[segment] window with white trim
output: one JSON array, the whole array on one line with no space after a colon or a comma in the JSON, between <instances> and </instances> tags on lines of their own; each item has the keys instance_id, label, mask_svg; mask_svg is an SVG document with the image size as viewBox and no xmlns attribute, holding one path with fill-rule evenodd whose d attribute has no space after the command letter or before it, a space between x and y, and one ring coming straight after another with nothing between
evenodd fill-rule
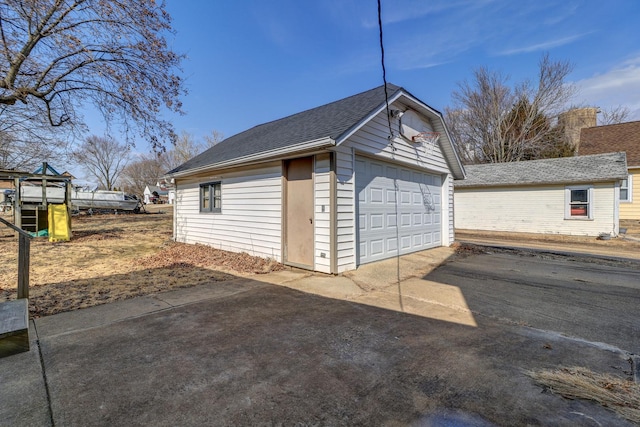
<instances>
[{"instance_id":1,"label":"window with white trim","mask_svg":"<svg viewBox=\"0 0 640 427\"><path fill-rule=\"evenodd\" d=\"M572 186L565 188L565 219L593 219L593 186Z\"/></svg>"},{"instance_id":2,"label":"window with white trim","mask_svg":"<svg viewBox=\"0 0 640 427\"><path fill-rule=\"evenodd\" d=\"M623 202L632 202L632 175L629 175L627 179L622 180L620 188L620 201Z\"/></svg>"},{"instance_id":3,"label":"window with white trim","mask_svg":"<svg viewBox=\"0 0 640 427\"><path fill-rule=\"evenodd\" d=\"M208 212L217 213L221 212L221 182L211 182L211 183L200 184L200 212Z\"/></svg>"}]
</instances>

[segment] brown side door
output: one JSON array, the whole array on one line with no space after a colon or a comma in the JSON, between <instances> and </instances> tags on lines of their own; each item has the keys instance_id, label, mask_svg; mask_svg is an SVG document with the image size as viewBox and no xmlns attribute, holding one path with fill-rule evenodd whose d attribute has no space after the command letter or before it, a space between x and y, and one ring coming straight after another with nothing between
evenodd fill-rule
<instances>
[{"instance_id":1,"label":"brown side door","mask_svg":"<svg viewBox=\"0 0 640 427\"><path fill-rule=\"evenodd\" d=\"M313 268L314 262L314 228L313 221L314 215L313 202L314 198L313 183L313 156L289 160L285 162L286 184L285 211L285 259L287 263Z\"/></svg>"}]
</instances>

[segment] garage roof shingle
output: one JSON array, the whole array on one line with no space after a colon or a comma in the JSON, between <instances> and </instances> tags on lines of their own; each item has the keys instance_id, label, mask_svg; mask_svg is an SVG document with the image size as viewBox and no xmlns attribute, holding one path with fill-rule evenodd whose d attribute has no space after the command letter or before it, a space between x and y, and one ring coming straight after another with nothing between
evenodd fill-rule
<instances>
[{"instance_id":1,"label":"garage roof shingle","mask_svg":"<svg viewBox=\"0 0 640 427\"><path fill-rule=\"evenodd\" d=\"M334 140L338 139L374 111L384 104L385 100L384 85L377 88L283 118L256 126L226 139L185 163L170 171L169 174L195 169L272 151L311 141L327 138ZM392 84L387 84L387 91L390 98L403 88Z\"/></svg>"},{"instance_id":2,"label":"garage roof shingle","mask_svg":"<svg viewBox=\"0 0 640 427\"><path fill-rule=\"evenodd\" d=\"M516 162L473 165L465 165L467 179L453 182L456 188L495 186L507 186L541 184L565 184L622 180L628 175L625 152L613 153Z\"/></svg>"}]
</instances>

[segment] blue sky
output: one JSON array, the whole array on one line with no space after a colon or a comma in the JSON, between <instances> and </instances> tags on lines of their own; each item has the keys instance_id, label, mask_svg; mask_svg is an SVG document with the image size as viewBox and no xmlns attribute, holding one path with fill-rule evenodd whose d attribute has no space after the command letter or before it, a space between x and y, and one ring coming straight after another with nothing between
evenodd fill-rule
<instances>
[{"instance_id":1,"label":"blue sky","mask_svg":"<svg viewBox=\"0 0 640 427\"><path fill-rule=\"evenodd\" d=\"M183 69L189 94L184 100L185 116L170 116L179 132L184 130L200 138L215 128L227 137L257 125L382 85L376 0L165 0L177 34L168 38L174 50L186 54ZM459 82L470 77L473 69L482 66L505 73L516 83L535 76L539 59L545 51L555 60L569 60L575 68L568 79L581 89L573 103L605 108L622 104L633 110L633 120L640 120L640 0L535 0L382 0L383 26L388 81L404 87L426 103L441 111L451 103L451 95ZM90 125L92 133L101 133L100 121ZM141 152L148 148L142 140L135 148Z\"/></svg>"}]
</instances>

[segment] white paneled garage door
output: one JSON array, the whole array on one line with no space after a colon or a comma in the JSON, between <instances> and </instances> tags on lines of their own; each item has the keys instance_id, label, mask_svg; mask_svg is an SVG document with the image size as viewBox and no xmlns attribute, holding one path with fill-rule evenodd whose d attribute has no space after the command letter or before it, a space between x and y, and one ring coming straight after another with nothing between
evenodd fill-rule
<instances>
[{"instance_id":1,"label":"white paneled garage door","mask_svg":"<svg viewBox=\"0 0 640 427\"><path fill-rule=\"evenodd\" d=\"M362 264L395 256L420 250L441 246L441 175L434 175L361 156L356 156L355 178L357 195L358 247L358 262Z\"/></svg>"}]
</instances>

